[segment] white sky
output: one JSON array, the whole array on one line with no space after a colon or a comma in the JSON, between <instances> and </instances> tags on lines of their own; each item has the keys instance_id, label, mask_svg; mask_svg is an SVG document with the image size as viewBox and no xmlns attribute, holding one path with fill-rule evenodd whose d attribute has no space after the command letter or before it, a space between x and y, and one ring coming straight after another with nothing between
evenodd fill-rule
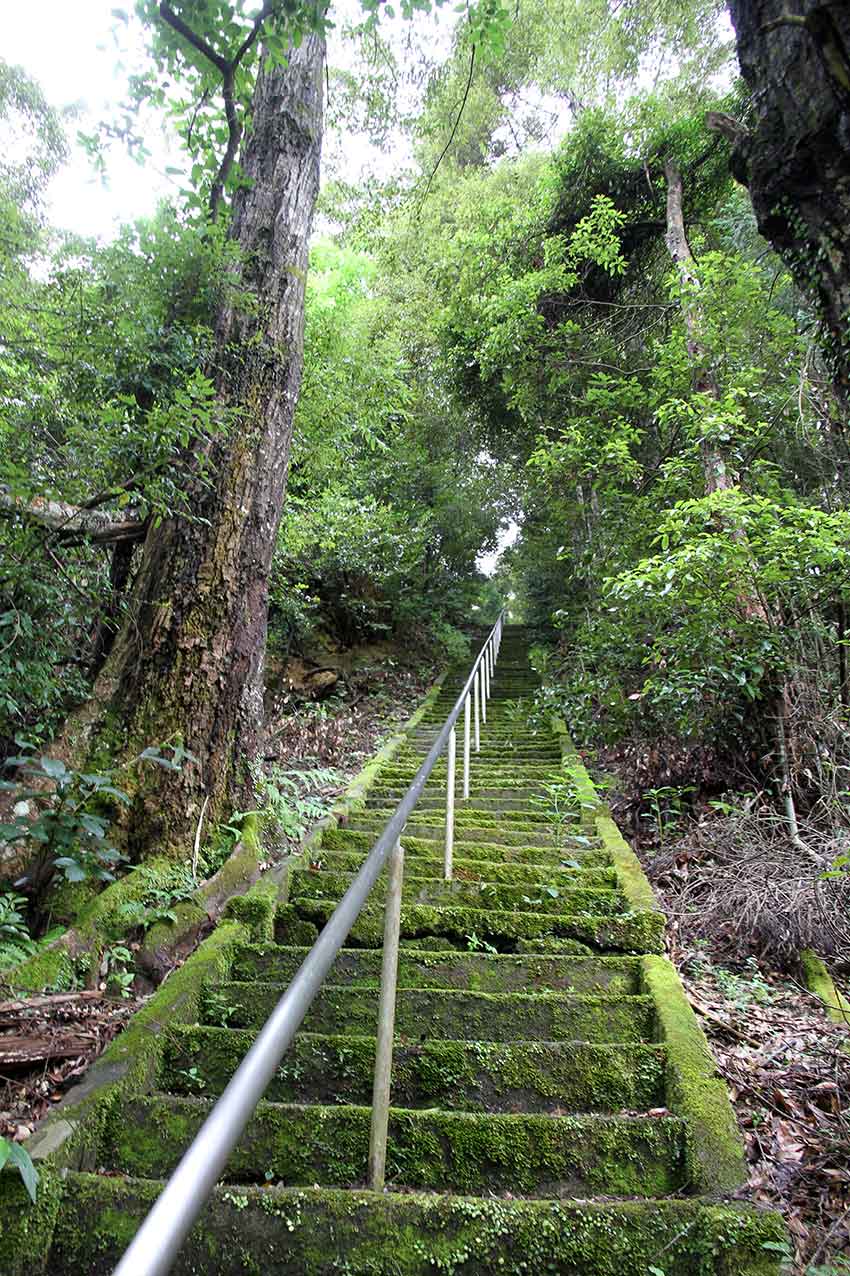
<instances>
[{"instance_id":1,"label":"white sky","mask_svg":"<svg viewBox=\"0 0 850 1276\"><path fill-rule=\"evenodd\" d=\"M66 125L72 148L71 160L53 180L49 194L50 217L57 227L106 239L113 238L119 225L153 213L159 200L179 190L181 179L165 174L165 168L183 163L178 142L167 134L167 125L161 114L151 115L141 125L151 157L140 167L117 142L107 151L107 181L105 185L75 140L78 130L91 133L100 119L119 119L118 105L127 97L127 75L144 64L142 29L133 17L127 28L111 16L116 0L39 0L37 15L38 36L33 35L33 10L13 0L0 0L2 40L0 54L8 62L20 65L39 82L50 104L58 108L75 106L79 114ZM384 179L411 161L408 139L396 137L390 154L380 152L360 136L327 134L324 149L326 170L332 164L336 172L353 182L368 173ZM406 23L386 24L389 36L419 41L431 57L448 54L456 15L444 9L419 18L413 32ZM335 65L351 65L351 55L338 36L330 35L330 56ZM337 20L360 9L355 0L341 0L334 7ZM132 0L125 0L125 10L132 12Z\"/></svg>"},{"instance_id":2,"label":"white sky","mask_svg":"<svg viewBox=\"0 0 850 1276\"><path fill-rule=\"evenodd\" d=\"M99 119L110 116L126 94L127 70L117 65L119 54L112 37L111 0L40 0L36 9L8 0L0 0L2 15L2 55L8 62L20 65L38 80L49 102L57 108L76 105L81 113L66 128L72 144L78 129L90 133ZM104 187L81 148L73 144L71 160L54 179L50 189L51 218L57 226L82 234L112 238L117 225L154 212L158 200L175 188L161 170L169 163L160 125L156 159L141 167L116 145L108 156L108 187Z\"/></svg>"},{"instance_id":3,"label":"white sky","mask_svg":"<svg viewBox=\"0 0 850 1276\"><path fill-rule=\"evenodd\" d=\"M9 0L0 0L2 19L2 56L10 63L20 65L39 82L49 102L57 108L76 107L76 115L67 125L72 157L52 181L49 192L49 215L56 227L109 241L121 224L153 213L160 199L175 192L180 182L163 170L181 161L177 143L166 136L161 115L149 120L144 139L153 156L141 167L116 143L106 154L107 172L106 184L94 171L89 158L75 140L77 131L93 132L98 121L117 117L117 107L126 98L127 78L141 54L141 34L134 21L127 30L113 20L114 0L40 0L37 13L38 37L33 37L33 10ZM338 169L342 162L351 181L367 171L383 177L410 161L409 143L400 137L390 154L381 154L361 138L327 137L325 153ZM443 10L428 19L420 19L419 39L429 38L431 56L448 54L454 17ZM490 576L504 548L515 540L519 530L514 522L501 534L497 550L478 559L479 568ZM340 62L339 39L333 51ZM123 48L116 45L116 25Z\"/></svg>"}]
</instances>

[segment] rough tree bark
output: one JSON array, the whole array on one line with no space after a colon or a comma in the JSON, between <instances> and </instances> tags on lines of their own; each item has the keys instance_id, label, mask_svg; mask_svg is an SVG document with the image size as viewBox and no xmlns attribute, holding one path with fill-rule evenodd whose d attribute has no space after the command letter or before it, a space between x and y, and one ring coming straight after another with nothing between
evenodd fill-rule
<instances>
[{"instance_id":1,"label":"rough tree bark","mask_svg":"<svg viewBox=\"0 0 850 1276\"><path fill-rule=\"evenodd\" d=\"M815 296L827 332L836 389L844 412L850 411L850 6L846 0L730 0L741 72L753 91L750 128L737 134L733 151L733 172L749 189L760 230L782 257L802 288Z\"/></svg>"},{"instance_id":2,"label":"rough tree bark","mask_svg":"<svg viewBox=\"0 0 850 1276\"><path fill-rule=\"evenodd\" d=\"M309 234L318 187L322 126L323 39L312 33L290 54L289 66L260 69L242 163L247 182L235 197L231 234L239 248L240 265L231 275L216 317L216 351L211 370L221 411L234 414L226 430L207 445L206 465L189 484L190 517L169 520L148 529L131 594L129 613L96 685L85 734L90 744L124 756L149 745L181 742L198 760L176 773L149 767L140 778L128 819L127 844L133 857L187 847L205 798L209 798L208 818L229 810L245 796L245 760L255 754L261 722L269 569L284 497L293 418L302 370L304 300Z\"/></svg>"}]
</instances>

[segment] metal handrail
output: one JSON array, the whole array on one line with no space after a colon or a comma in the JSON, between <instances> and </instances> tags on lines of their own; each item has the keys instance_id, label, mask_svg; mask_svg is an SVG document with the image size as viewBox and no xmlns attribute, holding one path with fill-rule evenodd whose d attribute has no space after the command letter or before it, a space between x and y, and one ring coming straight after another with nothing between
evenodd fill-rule
<instances>
[{"instance_id":1,"label":"metal handrail","mask_svg":"<svg viewBox=\"0 0 850 1276\"><path fill-rule=\"evenodd\" d=\"M447 741L455 742L454 725L476 689L476 752L478 748L478 704L484 705L501 639L504 612L501 613L477 656L462 691L414 779L352 882L249 1050L190 1145L114 1271L114 1276L166 1276L235 1146L276 1071L392 852L398 851L390 882L391 897L400 902L402 861L399 838ZM382 979L381 1010L384 1028L390 1027L383 1062L387 1112L395 993L395 971L392 967L392 1004ZM452 820L447 818L446 876L451 876L451 848ZM386 1111L382 1115L384 1149L386 1144ZM396 914L394 948L398 951L398 918ZM383 1182L383 1159L374 1183ZM454 777L450 777L453 809ZM450 746L450 763L454 762L454 748ZM469 712L465 712L468 742Z\"/></svg>"}]
</instances>

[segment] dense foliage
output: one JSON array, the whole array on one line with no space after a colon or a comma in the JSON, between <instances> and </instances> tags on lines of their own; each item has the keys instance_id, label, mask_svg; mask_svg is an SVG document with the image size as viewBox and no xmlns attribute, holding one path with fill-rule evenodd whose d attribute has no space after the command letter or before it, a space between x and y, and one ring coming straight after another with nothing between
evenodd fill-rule
<instances>
[{"instance_id":1,"label":"dense foliage","mask_svg":"<svg viewBox=\"0 0 850 1276\"><path fill-rule=\"evenodd\" d=\"M456 644L455 627L496 603L475 562L515 519L521 533L498 567L497 586L554 647L554 694L583 744L663 743L679 753L684 786L692 746L716 758L715 787L750 786L843 820L845 757L848 441L822 359L818 326L809 301L756 230L748 197L729 175L728 119L747 111L720 8L713 1L646 8L532 1L510 23L502 6L481 4L459 20L447 59L415 58L386 13L367 3L334 80L363 133L387 147L407 128L414 168L385 182L331 174L322 197L323 224L311 250L303 382L294 427L288 496L272 571L270 639L282 654L391 639ZM45 226L40 193L65 151L61 121L23 73L4 67L0 95L5 127L28 130L36 164L0 167L0 225L4 246L0 407L3 564L0 735L46 740L92 684L120 624L135 563L132 546L100 543L71 511L126 510L143 523L189 516L186 475L202 480L208 442L230 427L208 379L214 312L234 277L228 201L241 184L230 109L245 114L262 56L280 64L288 41L334 18L313 5L277 11L261 42L251 19L227 6L176 6L201 34L193 44L145 3L138 10L152 32L150 71L134 83L135 103L170 113L188 144L190 178L182 199L104 246L69 239ZM685 248L674 246L671 196L678 181ZM30 515L39 501L60 511L49 524Z\"/></svg>"}]
</instances>

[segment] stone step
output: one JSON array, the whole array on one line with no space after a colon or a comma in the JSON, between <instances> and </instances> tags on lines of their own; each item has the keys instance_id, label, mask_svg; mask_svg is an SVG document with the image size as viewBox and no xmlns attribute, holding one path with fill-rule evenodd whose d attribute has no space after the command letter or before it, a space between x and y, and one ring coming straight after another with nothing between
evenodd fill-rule
<instances>
[{"instance_id":1,"label":"stone step","mask_svg":"<svg viewBox=\"0 0 850 1276\"><path fill-rule=\"evenodd\" d=\"M640 995L631 997L577 994L480 993L453 989L405 988L398 991L395 1024L396 1036L403 1040L530 1041L652 1042L655 1030L652 1000ZM373 1035L375 1028L378 1001L376 989L326 984L316 997L304 1022L304 1031L335 1035ZM211 1026L259 1029L278 1002L286 983L226 981L206 996L200 1021Z\"/></svg>"},{"instance_id":2,"label":"stone step","mask_svg":"<svg viewBox=\"0 0 850 1276\"><path fill-rule=\"evenodd\" d=\"M646 1111L663 1105L666 1051L662 1046L639 1044L594 1044L583 1042L488 1043L429 1040L421 1043L396 1045L393 1055L392 1103L405 1108L536 1113ZM371 1104L376 1037L300 1033L284 1057L264 1096L269 1102ZM159 1089L174 1093L209 1098L220 1094L257 1036L252 1030L194 1026L176 1029L170 1034L159 1077Z\"/></svg>"},{"instance_id":3,"label":"stone step","mask_svg":"<svg viewBox=\"0 0 850 1276\"><path fill-rule=\"evenodd\" d=\"M466 858L455 853L453 863L455 880L469 882L498 882L523 886L527 889L542 885L553 885L557 887L582 886L615 888L618 884L616 872L613 868L587 866L574 859L571 865L524 865ZM333 872L356 872L365 860L366 855L358 851L338 852L320 850L315 853L313 864L320 869ZM443 880L443 856L436 854L427 858L422 855L406 855L404 871L405 880Z\"/></svg>"},{"instance_id":4,"label":"stone step","mask_svg":"<svg viewBox=\"0 0 850 1276\"><path fill-rule=\"evenodd\" d=\"M416 950L401 948L399 957L398 984L399 988L438 988L490 993L547 993L596 994L633 996L640 991L640 959L624 957L569 957ZM244 982L259 979L285 985L290 981L309 951L306 947L261 944L243 946L237 951L231 973L233 981ZM382 955L379 950L343 949L327 977L333 985L372 988L379 987Z\"/></svg>"},{"instance_id":5,"label":"stone step","mask_svg":"<svg viewBox=\"0 0 850 1276\"><path fill-rule=\"evenodd\" d=\"M472 841L456 832L454 845L457 856L478 860L494 860L542 866L552 865L556 867L565 859L589 866L606 866L611 862L608 852L601 849L592 838L579 835L566 840L562 847L539 839L538 843L525 846L506 842ZM380 832L379 828L356 828L349 825L323 832L319 856L324 852L362 850L366 853L374 845ZM442 847L444 839L444 826L409 824L403 836L403 842L408 859L424 857L442 859ZM414 836L412 828L419 828L423 835Z\"/></svg>"},{"instance_id":6,"label":"stone step","mask_svg":"<svg viewBox=\"0 0 850 1276\"><path fill-rule=\"evenodd\" d=\"M647 1276L653 1267L669 1276L769 1276L779 1269L764 1247L786 1240L779 1217L743 1204L718 1204L701 1200L561 1201L389 1192L379 1194L327 1188L217 1187L199 1224L173 1265L170 1276L247 1276L330 1276L343 1271L355 1276L433 1276L436 1271L468 1276L562 1273L571 1276ZM129 1240L163 1188L161 1181L119 1178L72 1172L67 1178L49 1266L50 1276L110 1276Z\"/></svg>"},{"instance_id":7,"label":"stone step","mask_svg":"<svg viewBox=\"0 0 850 1276\"><path fill-rule=\"evenodd\" d=\"M619 890L601 887L539 885L535 887L510 884L452 880L405 878L402 897L411 903L436 906L451 906L515 911L519 913L587 912L598 915L624 912L623 896ZM337 873L321 870L306 870L293 874L290 885L290 902L295 903L305 898L341 898L354 879L355 873Z\"/></svg>"},{"instance_id":8,"label":"stone step","mask_svg":"<svg viewBox=\"0 0 850 1276\"><path fill-rule=\"evenodd\" d=\"M594 951L618 953L657 953L663 950L663 914L653 911L624 913L620 915L554 914L476 909L444 905L440 907L403 902L401 913L401 933L407 939L444 937L466 948L473 935L480 941L492 944L500 951L513 951L518 942L543 939L576 940L591 946ZM378 904L365 906L349 935L350 946L378 947L383 940L383 906ZM321 928L334 912L337 900L303 898L298 901L298 915ZM285 935L276 936L286 943Z\"/></svg>"},{"instance_id":9,"label":"stone step","mask_svg":"<svg viewBox=\"0 0 850 1276\"><path fill-rule=\"evenodd\" d=\"M523 803L510 804L481 799L474 806L466 802L457 801L455 808L455 822L469 824L478 821L492 822L496 826L505 825L509 827L538 826L549 828L551 823L548 817L535 808L526 807ZM366 811L377 813L384 824L388 822L398 805L398 801L386 800L380 794L373 799L367 800ZM424 813L438 811L445 807L444 799L426 799L421 799L416 809Z\"/></svg>"},{"instance_id":10,"label":"stone step","mask_svg":"<svg viewBox=\"0 0 850 1276\"><path fill-rule=\"evenodd\" d=\"M480 807L485 800L488 806L497 803L492 809L526 809L538 813L545 809L546 799L542 786L536 785L523 786L519 784L508 787L483 787L471 785L468 799L462 796L462 776L458 775L455 787L455 798L456 810L467 805ZM429 809L435 802L441 806L445 806L447 785L438 781L426 784L416 808ZM378 783L369 790L370 801L380 799L385 802L400 801L407 791L407 786L395 785L385 785Z\"/></svg>"},{"instance_id":11,"label":"stone step","mask_svg":"<svg viewBox=\"0 0 850 1276\"><path fill-rule=\"evenodd\" d=\"M536 825L506 827L495 819L471 821L465 815L455 821L455 842L474 843L484 842L507 847L538 847L558 850L570 847L573 834L568 831L559 843L556 832ZM419 817L414 813L405 830L405 837L440 841L444 836L444 822L431 813L424 813ZM386 826L388 815L372 809L365 809L346 817L345 830L372 832L374 842Z\"/></svg>"},{"instance_id":12,"label":"stone step","mask_svg":"<svg viewBox=\"0 0 850 1276\"><path fill-rule=\"evenodd\" d=\"M486 1114L392 1108L388 1130L387 1181L394 1186L462 1193L497 1192L553 1198L594 1195L664 1197L684 1186L684 1127L679 1118L646 1116ZM229 1184L276 1182L287 1185L352 1187L365 1182L371 1112L369 1107L260 1103L228 1163ZM210 1111L213 1100L159 1094L130 1100L107 1116L98 1156L106 1168L140 1177L161 1178L171 1172Z\"/></svg>"}]
</instances>

